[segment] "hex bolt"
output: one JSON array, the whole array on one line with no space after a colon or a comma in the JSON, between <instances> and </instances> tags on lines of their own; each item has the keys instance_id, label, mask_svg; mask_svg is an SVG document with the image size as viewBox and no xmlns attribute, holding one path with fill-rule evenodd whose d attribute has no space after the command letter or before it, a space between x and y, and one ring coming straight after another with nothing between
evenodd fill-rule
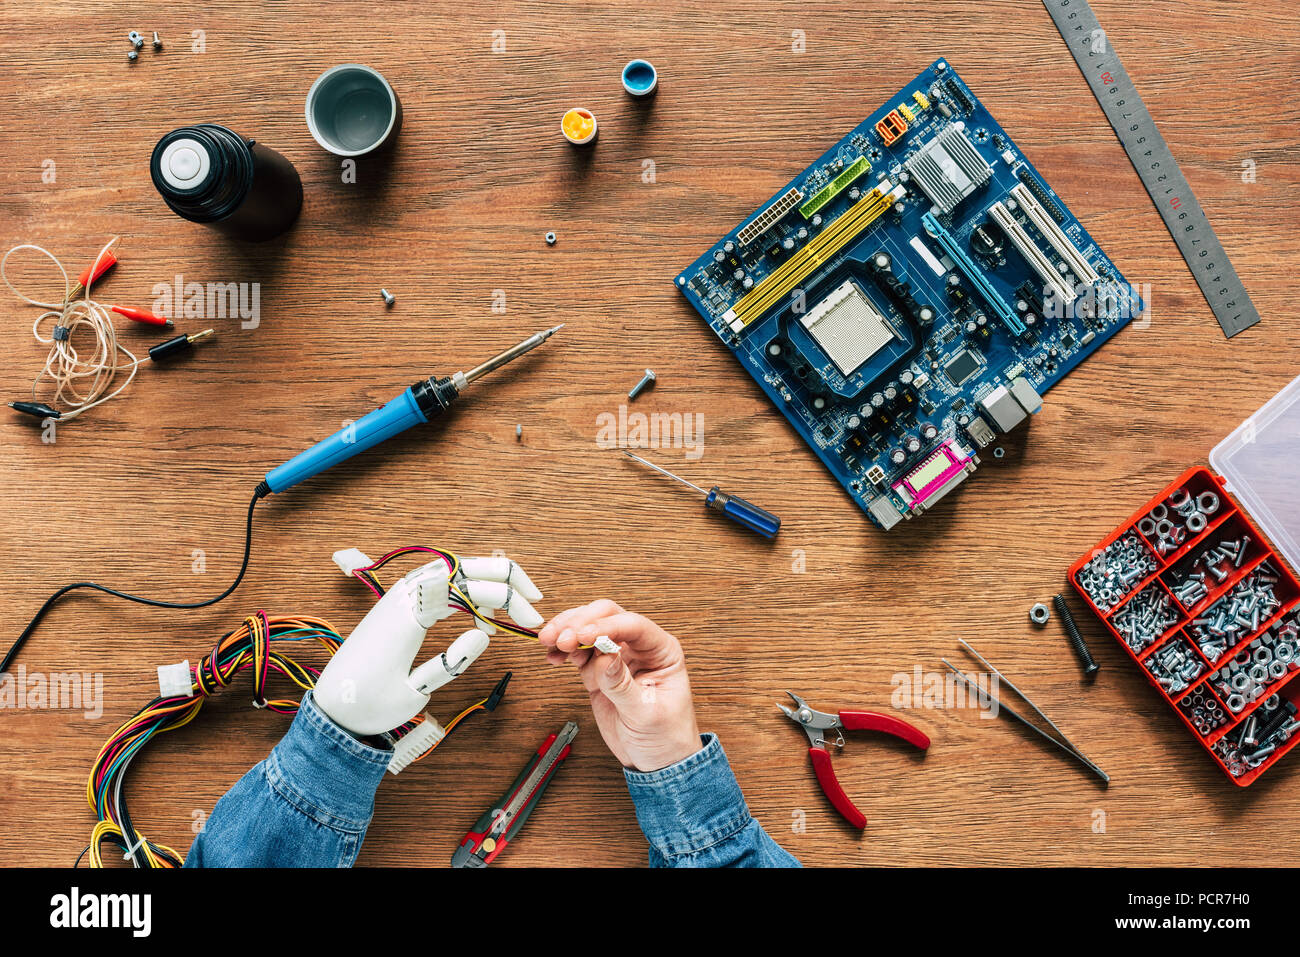
<instances>
[{"instance_id":1,"label":"hex bolt","mask_svg":"<svg viewBox=\"0 0 1300 957\"><path fill-rule=\"evenodd\" d=\"M647 368L643 377L628 393L629 400L634 400L647 388L654 384L656 380L656 376L652 369Z\"/></svg>"},{"instance_id":2,"label":"hex bolt","mask_svg":"<svg viewBox=\"0 0 1300 957\"><path fill-rule=\"evenodd\" d=\"M1085 677L1094 678L1099 669L1073 619L1067 603L1062 595L1058 594L1053 597L1053 605L1084 668Z\"/></svg>"},{"instance_id":3,"label":"hex bolt","mask_svg":"<svg viewBox=\"0 0 1300 957\"><path fill-rule=\"evenodd\" d=\"M137 61L139 56L138 52L134 49L128 51L127 56L128 62L133 63Z\"/></svg>"},{"instance_id":4,"label":"hex bolt","mask_svg":"<svg viewBox=\"0 0 1300 957\"><path fill-rule=\"evenodd\" d=\"M386 288L380 290L385 306L391 308L395 303L395 298Z\"/></svg>"},{"instance_id":5,"label":"hex bolt","mask_svg":"<svg viewBox=\"0 0 1300 957\"><path fill-rule=\"evenodd\" d=\"M133 30L128 33L128 40L137 51L143 47L143 36L137 31Z\"/></svg>"}]
</instances>

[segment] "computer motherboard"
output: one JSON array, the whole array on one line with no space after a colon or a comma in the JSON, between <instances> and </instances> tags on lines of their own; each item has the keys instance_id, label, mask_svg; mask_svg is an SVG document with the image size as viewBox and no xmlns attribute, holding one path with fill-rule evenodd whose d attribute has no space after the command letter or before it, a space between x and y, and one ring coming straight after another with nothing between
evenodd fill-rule
<instances>
[{"instance_id":1,"label":"computer motherboard","mask_svg":"<svg viewBox=\"0 0 1300 957\"><path fill-rule=\"evenodd\" d=\"M939 59L678 276L676 284L870 519L886 530L927 510L976 470L982 450L1039 410L1042 395L1143 309L1140 298L947 62Z\"/></svg>"}]
</instances>

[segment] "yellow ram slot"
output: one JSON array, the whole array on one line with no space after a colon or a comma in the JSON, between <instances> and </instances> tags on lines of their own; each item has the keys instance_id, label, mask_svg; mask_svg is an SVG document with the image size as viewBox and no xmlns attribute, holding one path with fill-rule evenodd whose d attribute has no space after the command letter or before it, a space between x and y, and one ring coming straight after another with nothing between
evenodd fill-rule
<instances>
[{"instance_id":1,"label":"yellow ram slot","mask_svg":"<svg viewBox=\"0 0 1300 957\"><path fill-rule=\"evenodd\" d=\"M822 232L735 304L724 318L735 332L765 314L810 275L828 261L893 205L893 197L875 187Z\"/></svg>"}]
</instances>

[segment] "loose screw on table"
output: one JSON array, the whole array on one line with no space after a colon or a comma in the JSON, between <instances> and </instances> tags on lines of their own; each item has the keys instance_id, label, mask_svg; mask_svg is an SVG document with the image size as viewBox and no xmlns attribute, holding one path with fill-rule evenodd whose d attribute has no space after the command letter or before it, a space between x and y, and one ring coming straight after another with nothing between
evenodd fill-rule
<instances>
[{"instance_id":1,"label":"loose screw on table","mask_svg":"<svg viewBox=\"0 0 1300 957\"><path fill-rule=\"evenodd\" d=\"M1070 641L1084 667L1085 676L1093 679L1099 670L1099 665L1095 662L1085 641L1078 629L1065 600L1061 594L1056 594L1053 599L1053 604L1064 626Z\"/></svg>"},{"instance_id":2,"label":"loose screw on table","mask_svg":"<svg viewBox=\"0 0 1300 957\"><path fill-rule=\"evenodd\" d=\"M653 385L656 380L656 376L652 369L647 368L644 375L638 383L629 391L628 396L629 400L634 400L647 388Z\"/></svg>"}]
</instances>

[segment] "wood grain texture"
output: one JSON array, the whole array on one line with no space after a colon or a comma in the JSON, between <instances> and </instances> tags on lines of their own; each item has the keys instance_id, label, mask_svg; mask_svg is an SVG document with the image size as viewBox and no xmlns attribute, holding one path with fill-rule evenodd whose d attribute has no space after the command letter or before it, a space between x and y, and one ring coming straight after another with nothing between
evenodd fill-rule
<instances>
[{"instance_id":1,"label":"wood grain texture","mask_svg":"<svg viewBox=\"0 0 1300 957\"><path fill-rule=\"evenodd\" d=\"M37 240L79 269L110 234L122 234L122 263L102 294L146 306L158 280L261 282L261 326L218 322L218 337L181 366L143 369L128 395L61 429L53 446L17 417L0 418L6 493L0 501L0 629L8 642L55 586L83 577L178 600L216 593L235 573L243 506L262 473L420 377L465 367L535 330L564 320L561 336L463 404L447 424L407 435L259 509L250 577L231 600L195 613L167 613L98 597L74 596L52 613L21 658L30 670L102 672L103 717L55 711L0 712L0 864L70 864L94 824L83 797L85 773L104 737L155 692L155 665L198 657L251 610L322 615L347 631L368 608L367 596L329 562L334 549L436 542L468 555L506 549L544 589L546 614L605 595L655 618L685 641L702 725L720 733L756 818L808 865L1291 863L1300 760L1286 760L1245 793L1231 786L1095 622L1082 621L1103 670L1088 688L1059 629L1031 630L1027 607L1063 588L1065 567L1294 377L1298 40L1287 2L1094 3L1265 319L1227 343L1047 15L1037 2L578 4L211 3L192 13L171 3L0 3L6 81L0 89L0 219L5 245ZM1124 331L1053 391L1035 422L934 515L884 536L869 525L671 285L676 272L937 56L947 57L1132 282L1152 284L1152 325ZM434 703L445 717L512 668L516 679L501 710L473 721L432 758L384 785L361 863L443 866L467 825L494 800L542 737L573 716L583 727L567 766L503 865L641 865L646 853L618 767L600 741L578 680L525 644L504 640ZM816 788L801 734L774 707L787 688L824 708L888 706L892 675L953 657L963 636L1013 676L1114 780L1108 791L1013 726L941 709L911 715L935 740L926 760L861 734L833 758L842 783L871 821L863 838L842 826ZM284 153L302 173L307 201L296 229L264 247L237 247L168 213L148 180L149 149L177 124L222 122ZM188 848L192 822L277 741L286 721L251 709L243 686L214 700L197 723L159 741L131 770L132 813L152 838ZM656 457L699 481L720 482L783 516L781 538L767 548L596 445L597 416L615 410L646 365L660 376L637 410L704 414L705 456L695 463L670 450ZM349 186L304 128L302 100L313 77L332 64L359 60L382 70L402 97L406 120L396 151ZM44 355L30 338L31 311L8 298L0 396L23 396ZM622 95L617 72L632 55L652 59L662 75L659 97L643 110ZM577 155L558 136L558 116L571 104L593 109L602 128L595 150ZM159 30L167 49L127 67L125 33ZM791 52L792 30L807 31L807 52ZM206 552L206 574L191 572L192 550ZM194 29L206 31L206 53L189 50ZM57 182L41 183L45 159L56 161ZM492 30L505 30L506 53L492 52ZM379 286L399 297L385 312Z\"/></svg>"}]
</instances>

